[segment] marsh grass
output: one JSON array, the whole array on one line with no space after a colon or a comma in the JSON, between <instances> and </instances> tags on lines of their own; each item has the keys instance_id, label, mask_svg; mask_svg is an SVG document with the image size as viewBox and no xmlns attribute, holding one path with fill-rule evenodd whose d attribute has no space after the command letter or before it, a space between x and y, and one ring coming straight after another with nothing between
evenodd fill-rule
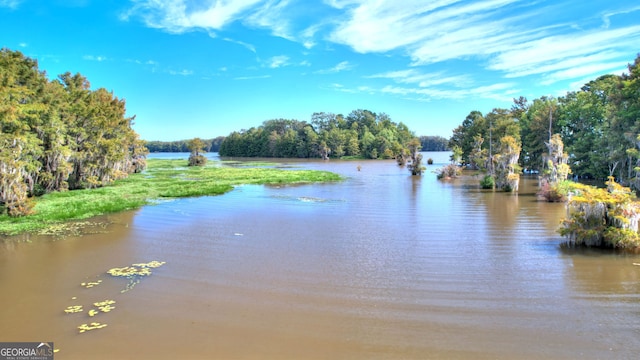
<instances>
[{"instance_id":1,"label":"marsh grass","mask_svg":"<svg viewBox=\"0 0 640 360\"><path fill-rule=\"evenodd\" d=\"M268 168L223 167L218 163L211 163L204 167L187 167L187 160L165 159L148 159L148 168L145 172L131 175L108 186L96 189L78 190L46 194L34 200L34 214L25 217L11 218L5 215L0 216L0 235L13 235L25 232L37 232L59 223L75 220L81 220L100 215L135 209L164 198L174 198L219 195L232 190L235 185L248 184L291 184L336 181L341 179L339 175L325 171L303 170L288 170Z\"/></svg>"}]
</instances>

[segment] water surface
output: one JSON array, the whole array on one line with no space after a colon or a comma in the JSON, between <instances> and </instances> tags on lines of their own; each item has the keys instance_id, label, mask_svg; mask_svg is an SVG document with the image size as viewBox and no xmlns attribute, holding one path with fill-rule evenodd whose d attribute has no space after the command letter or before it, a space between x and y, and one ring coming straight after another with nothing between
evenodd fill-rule
<instances>
[{"instance_id":1,"label":"water surface","mask_svg":"<svg viewBox=\"0 0 640 360\"><path fill-rule=\"evenodd\" d=\"M330 170L348 177L342 183L288 186L241 186L222 196L175 200L100 219L111 224L83 236L60 239L30 237L31 242L5 241L0 248L0 341L53 341L60 350L55 359L467 359L583 359L634 358L640 350L639 267L637 256L561 249L556 227L564 214L564 205L536 202L534 179L522 179L519 195L478 190L476 178L437 182L432 171L448 161L448 153L426 153L437 161L422 177L413 177L390 161L289 161L283 167ZM155 260L168 262L129 291L121 294L128 281L104 274L107 269ZM92 317L62 312L68 305L83 304L86 311L94 301L117 300L114 311ZM78 334L77 325L94 321L108 323L106 328ZM102 279L101 285L87 290L81 282Z\"/></svg>"}]
</instances>

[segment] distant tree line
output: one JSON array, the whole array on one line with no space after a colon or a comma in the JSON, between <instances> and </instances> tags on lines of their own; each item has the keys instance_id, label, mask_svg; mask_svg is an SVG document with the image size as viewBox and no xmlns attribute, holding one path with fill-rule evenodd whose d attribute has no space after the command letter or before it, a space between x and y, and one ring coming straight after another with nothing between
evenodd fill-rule
<instances>
[{"instance_id":1,"label":"distant tree line","mask_svg":"<svg viewBox=\"0 0 640 360\"><path fill-rule=\"evenodd\" d=\"M449 143L450 148L458 148L461 152L461 164L469 167L490 171L496 169L498 158L506 146L518 153L517 167L530 172L548 172L548 157L554 134L560 135L554 142L562 141L567 157L567 163L575 177L590 179L604 180L613 175L617 182L636 190L640 190L640 54L628 68L628 73L620 75L605 75L588 82L578 91L572 91L561 97L541 97L530 102L524 97L517 98L510 109L495 109L486 114L473 110L454 131ZM509 144L503 143L505 136L511 136Z\"/></svg>"},{"instance_id":2,"label":"distant tree line","mask_svg":"<svg viewBox=\"0 0 640 360\"><path fill-rule=\"evenodd\" d=\"M441 136L420 136L420 142L422 147L421 150L424 151L449 151L449 139Z\"/></svg>"},{"instance_id":3,"label":"distant tree line","mask_svg":"<svg viewBox=\"0 0 640 360\"><path fill-rule=\"evenodd\" d=\"M312 114L310 122L285 119L266 120L261 126L232 133L224 139L219 150L220 156L257 157L337 158L348 157L372 159L389 159L408 154L407 144L415 137L405 124L393 122L389 116L383 113L377 114L367 110L354 110L346 117L340 114L320 112Z\"/></svg>"},{"instance_id":4,"label":"distant tree line","mask_svg":"<svg viewBox=\"0 0 640 360\"><path fill-rule=\"evenodd\" d=\"M153 153L156 152L190 152L189 144L191 140L179 140L177 141L145 141L145 145L149 152ZM206 152L218 152L221 144L225 138L222 136L220 136L212 139L200 139L203 143L203 150Z\"/></svg>"},{"instance_id":5,"label":"distant tree line","mask_svg":"<svg viewBox=\"0 0 640 360\"><path fill-rule=\"evenodd\" d=\"M89 81L80 74L63 73L56 80L50 81L44 71L40 71L36 60L25 57L21 52L2 49L0 53L0 214L7 213L11 216L20 216L30 213L29 197L62 190L99 187L145 168L146 147L132 128L134 117L125 117L125 101L116 97L104 88L91 91Z\"/></svg>"}]
</instances>

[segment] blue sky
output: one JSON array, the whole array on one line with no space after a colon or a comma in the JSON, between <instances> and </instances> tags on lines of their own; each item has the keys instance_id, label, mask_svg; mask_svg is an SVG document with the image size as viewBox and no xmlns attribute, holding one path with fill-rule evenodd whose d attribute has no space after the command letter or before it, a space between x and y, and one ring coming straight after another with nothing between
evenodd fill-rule
<instances>
[{"instance_id":1,"label":"blue sky","mask_svg":"<svg viewBox=\"0 0 640 360\"><path fill-rule=\"evenodd\" d=\"M283 118L309 121L313 112L348 113L359 108L388 114L394 122L403 122L418 135L438 135L448 137L472 109L486 113L496 106L509 108L514 97L525 96L531 100L544 95L561 96L569 90L578 90L585 82L605 73L621 74L640 51L640 4L631 0L572 0L534 1L500 0L463 1L449 0L229 0L129 0L0 0L0 46L20 51L35 59L51 78L68 71L85 75L94 89L104 87L127 102L128 115L136 115L135 130L146 140L176 140L196 137L209 138L260 125L267 119Z\"/></svg>"}]
</instances>

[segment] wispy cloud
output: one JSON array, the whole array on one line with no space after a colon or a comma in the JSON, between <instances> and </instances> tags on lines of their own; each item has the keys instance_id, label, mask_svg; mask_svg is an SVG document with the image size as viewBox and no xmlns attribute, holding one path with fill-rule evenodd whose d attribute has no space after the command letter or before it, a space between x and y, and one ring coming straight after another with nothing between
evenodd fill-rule
<instances>
[{"instance_id":1,"label":"wispy cloud","mask_svg":"<svg viewBox=\"0 0 640 360\"><path fill-rule=\"evenodd\" d=\"M234 80L246 80L263 79L269 78L272 76L270 75L259 75L257 76L247 76L235 77Z\"/></svg>"},{"instance_id":2,"label":"wispy cloud","mask_svg":"<svg viewBox=\"0 0 640 360\"><path fill-rule=\"evenodd\" d=\"M288 56L284 55L278 55L280 56L275 56L270 58L266 60L265 65L266 67L273 68L277 68L289 65L290 64L289 62L290 58Z\"/></svg>"},{"instance_id":3,"label":"wispy cloud","mask_svg":"<svg viewBox=\"0 0 640 360\"><path fill-rule=\"evenodd\" d=\"M333 67L316 71L316 73L321 74L329 74L336 73L349 70L354 68L356 66L347 61L342 61Z\"/></svg>"},{"instance_id":4,"label":"wispy cloud","mask_svg":"<svg viewBox=\"0 0 640 360\"><path fill-rule=\"evenodd\" d=\"M348 17L328 36L331 41L349 46L356 52L363 53L401 51L411 58L413 66L422 66L446 61L471 60L478 62L489 70L510 78L543 74L547 80L562 80L582 76L587 69L580 71L570 69L581 58L590 57L592 61L600 61L590 68L595 72L616 68L625 55L615 49L635 49L640 41L640 26L610 27L612 17L640 10L636 5L602 15L608 28L583 29L575 24L561 21L555 18L553 14L570 12L575 3L560 4L550 8L539 2L528 3L517 0L465 1L453 0L422 1L418 0L401 1L334 0L327 3L346 12Z\"/></svg>"},{"instance_id":5,"label":"wispy cloud","mask_svg":"<svg viewBox=\"0 0 640 360\"><path fill-rule=\"evenodd\" d=\"M22 2L22 0L0 0L0 7L5 7L13 9L16 9Z\"/></svg>"},{"instance_id":6,"label":"wispy cloud","mask_svg":"<svg viewBox=\"0 0 640 360\"><path fill-rule=\"evenodd\" d=\"M426 101L434 99L445 99L462 100L470 97L474 97L487 99L491 99L503 102L507 102L512 100L514 96L519 90L514 89L515 83L498 83L490 85L482 86L464 89L422 88L408 87L386 86L378 91L385 93L404 96L412 96L419 100Z\"/></svg>"},{"instance_id":7,"label":"wispy cloud","mask_svg":"<svg viewBox=\"0 0 640 360\"><path fill-rule=\"evenodd\" d=\"M224 38L223 40L228 42L237 44L244 47L250 51L254 53L256 53L256 49L254 45L241 41L232 39L230 38Z\"/></svg>"},{"instance_id":8,"label":"wispy cloud","mask_svg":"<svg viewBox=\"0 0 640 360\"><path fill-rule=\"evenodd\" d=\"M102 62L108 60L108 58L104 56L86 55L85 54L82 58L85 60Z\"/></svg>"},{"instance_id":9,"label":"wispy cloud","mask_svg":"<svg viewBox=\"0 0 640 360\"><path fill-rule=\"evenodd\" d=\"M167 72L171 75L189 76L194 74L195 73L191 70L184 69L180 70L168 70Z\"/></svg>"},{"instance_id":10,"label":"wispy cloud","mask_svg":"<svg viewBox=\"0 0 640 360\"><path fill-rule=\"evenodd\" d=\"M456 87L468 87L473 85L473 78L469 75L456 75L452 76L446 75L442 72L428 73L423 73L419 70L414 68L397 71L393 71L366 76L366 78L375 78L390 79L398 83L411 84L415 84L421 87L430 87L442 85L448 85Z\"/></svg>"},{"instance_id":11,"label":"wispy cloud","mask_svg":"<svg viewBox=\"0 0 640 360\"><path fill-rule=\"evenodd\" d=\"M500 0L325 0L321 2L307 2L291 0L227 0L207 1L169 0L131 0L134 6L121 17L141 19L147 26L174 33L202 30L215 37L231 24L236 23L254 29L266 29L274 36L297 42L307 49L318 48L317 43L324 43L326 49L341 45L359 54L383 54L405 61L407 69L380 73L363 77L380 82L387 80L386 90L374 90L382 93L455 99L465 96L505 98L518 87L515 81L523 79L532 85L550 85L563 81L570 83L606 72L616 71L629 60L629 52L635 53L640 42L640 23L617 21L623 17L632 17L640 11L640 6L630 3L598 6L602 11L579 16L572 16L581 5L579 0L548 1ZM310 66L308 61L294 61L296 54L282 54L259 62L262 66L275 69L287 66ZM355 69L352 62L344 61L331 68L315 70L315 74L333 74ZM472 67L474 71L451 73L431 70L441 64L455 66ZM255 45L221 36L222 40L240 45L254 53L258 52ZM0 0L0 4L18 4L17 0ZM475 72L484 72L484 78L479 79ZM334 87L346 91L346 87Z\"/></svg>"},{"instance_id":12,"label":"wispy cloud","mask_svg":"<svg viewBox=\"0 0 640 360\"><path fill-rule=\"evenodd\" d=\"M197 29L214 30L218 30L238 19L246 11L262 0L220 0L208 5L196 4L183 0L133 0L134 6L120 17L124 20L137 16L141 17L147 26L155 28L160 28L173 33L180 33Z\"/></svg>"}]
</instances>

